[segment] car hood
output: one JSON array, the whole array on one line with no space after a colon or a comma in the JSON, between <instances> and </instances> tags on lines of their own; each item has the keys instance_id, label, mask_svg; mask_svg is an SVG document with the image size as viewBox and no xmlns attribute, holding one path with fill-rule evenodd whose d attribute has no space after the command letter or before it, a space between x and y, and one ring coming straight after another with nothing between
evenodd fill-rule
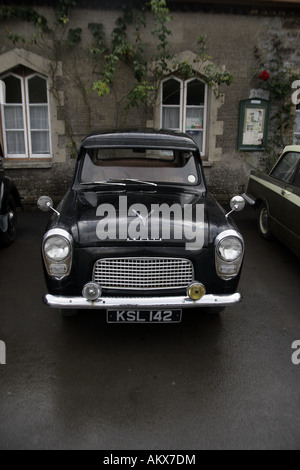
<instances>
[{"instance_id":1,"label":"car hood","mask_svg":"<svg viewBox=\"0 0 300 470\"><path fill-rule=\"evenodd\" d=\"M58 209L62 212L57 221L57 226L72 227L72 234L77 245L84 247L118 245L130 245L135 246L143 244L165 246L183 246L187 249L198 250L213 242L218 233L229 228L235 228L225 217L225 212L210 194L168 188L168 190L154 191L150 190L140 191L70 191Z\"/></svg>"}]
</instances>

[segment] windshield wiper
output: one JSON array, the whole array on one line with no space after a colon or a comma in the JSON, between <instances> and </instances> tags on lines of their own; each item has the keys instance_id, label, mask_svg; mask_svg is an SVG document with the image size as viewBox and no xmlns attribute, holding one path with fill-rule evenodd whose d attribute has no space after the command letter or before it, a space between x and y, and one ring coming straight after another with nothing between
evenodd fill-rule
<instances>
[{"instance_id":1,"label":"windshield wiper","mask_svg":"<svg viewBox=\"0 0 300 470\"><path fill-rule=\"evenodd\" d=\"M157 187L156 186L158 185L155 183L146 181L137 179L126 178L123 178L119 179L109 179L108 181L112 183L119 184L124 184L133 182L134 183L149 185Z\"/></svg>"},{"instance_id":2,"label":"windshield wiper","mask_svg":"<svg viewBox=\"0 0 300 470\"><path fill-rule=\"evenodd\" d=\"M105 181L100 181L82 182L79 184L83 185L113 185L126 186L126 183L121 182L112 180L111 180L112 179Z\"/></svg>"},{"instance_id":3,"label":"windshield wiper","mask_svg":"<svg viewBox=\"0 0 300 470\"><path fill-rule=\"evenodd\" d=\"M127 183L132 183L143 184L152 186L157 187L157 184L152 182L144 181L143 180L126 178L116 179L111 178L111 179L104 181L100 181L82 182L79 184L84 185L113 185L126 186Z\"/></svg>"}]
</instances>

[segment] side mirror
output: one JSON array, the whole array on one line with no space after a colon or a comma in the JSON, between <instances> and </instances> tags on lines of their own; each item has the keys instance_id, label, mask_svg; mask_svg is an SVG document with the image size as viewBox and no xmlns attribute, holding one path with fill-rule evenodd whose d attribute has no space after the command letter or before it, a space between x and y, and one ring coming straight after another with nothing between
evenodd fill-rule
<instances>
[{"instance_id":1,"label":"side mirror","mask_svg":"<svg viewBox=\"0 0 300 470\"><path fill-rule=\"evenodd\" d=\"M53 208L53 202L51 198L47 196L42 196L38 199L37 204L37 206L40 210L44 212L48 212L51 210L57 214L58 215L60 215L60 213L56 210Z\"/></svg>"},{"instance_id":2,"label":"side mirror","mask_svg":"<svg viewBox=\"0 0 300 470\"><path fill-rule=\"evenodd\" d=\"M230 202L230 206L232 210L225 215L226 218L233 212L237 211L238 212L244 209L245 205L245 199L241 196L234 196L231 200Z\"/></svg>"}]
</instances>

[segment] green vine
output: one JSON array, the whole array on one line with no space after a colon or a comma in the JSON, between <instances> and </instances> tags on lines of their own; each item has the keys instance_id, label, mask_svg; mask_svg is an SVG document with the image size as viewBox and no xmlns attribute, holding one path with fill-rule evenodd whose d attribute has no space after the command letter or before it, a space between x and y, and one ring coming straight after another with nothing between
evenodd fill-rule
<instances>
[{"instance_id":1,"label":"green vine","mask_svg":"<svg viewBox=\"0 0 300 470\"><path fill-rule=\"evenodd\" d=\"M103 24L99 23L90 23L89 22L88 27L91 32L94 39L93 46L90 50L95 60L100 56L104 55L109 51L105 42L105 34Z\"/></svg>"},{"instance_id":2,"label":"green vine","mask_svg":"<svg viewBox=\"0 0 300 470\"><path fill-rule=\"evenodd\" d=\"M48 56L50 60L49 74L50 82L50 90L58 106L61 110L65 124L65 132L70 141L68 145L71 157L75 154L76 143L73 130L65 108L63 104L57 81L58 66L61 53L63 47L72 48L81 42L82 28L69 28L71 8L76 6L77 2L73 0L59 0L54 8L54 13L55 21L54 26L50 25L46 17L40 14L32 8L24 6L0 7L0 16L4 20L27 21L33 24L36 28L28 40L24 35L12 32L6 29L6 33L9 40L14 44L28 42L37 46L43 51L43 55ZM82 95L85 105L88 105L86 97L86 89L79 78L76 67L74 69L74 82ZM90 109L88 109L88 127L90 127Z\"/></svg>"},{"instance_id":3,"label":"green vine","mask_svg":"<svg viewBox=\"0 0 300 470\"><path fill-rule=\"evenodd\" d=\"M94 23L88 25L94 39L93 46L90 50L96 60L104 58L104 67L102 67L100 72L101 78L93 83L92 89L97 92L99 96L110 94L111 88L116 78L119 63L123 62L131 67L136 81L141 83L146 73L146 62L143 55L144 49L144 45L141 39L141 29L145 25L144 9L141 11L134 10L129 6L123 8L123 15L116 20L116 25L111 34L111 50L106 43L103 25ZM128 25L132 24L135 21L135 40L132 44L128 39L127 34Z\"/></svg>"},{"instance_id":4,"label":"green vine","mask_svg":"<svg viewBox=\"0 0 300 470\"><path fill-rule=\"evenodd\" d=\"M21 20L29 22L32 22L35 26L40 28L44 33L49 32L49 28L47 19L42 15L36 12L33 8L29 7L20 7L14 6L16 7L0 7L0 14L4 20ZM22 37L24 40L23 36Z\"/></svg>"},{"instance_id":5,"label":"green vine","mask_svg":"<svg viewBox=\"0 0 300 470\"><path fill-rule=\"evenodd\" d=\"M103 55L105 63L100 72L101 78L94 81L91 89L97 92L100 97L110 94L112 85L116 79L118 67L122 61L131 67L136 82L131 90L120 100L125 102L125 109L149 104L154 105L159 88L161 80L174 72L185 79L196 77L195 64L191 64L186 61L178 61L170 51L170 41L172 34L170 27L172 18L164 0L152 0L145 4L141 11L135 9L130 5L123 8L123 16L117 19L116 26L112 32L112 47L110 51L106 42L102 24L90 24L89 28L93 34L94 42L91 51L95 59ZM154 27L151 32L153 38L156 42L156 52L152 59L153 67L150 75L144 55L145 45L142 40L142 30L146 27L145 14L146 6L150 9L154 19ZM213 90L216 96L220 98L219 86L233 84L233 75L227 71L220 71L214 64L207 64L203 70L204 79ZM203 64L212 59L206 52L206 35L201 35L196 43L199 50L197 62ZM135 41L131 44L127 38L127 29L134 21L136 25L135 32Z\"/></svg>"},{"instance_id":6,"label":"green vine","mask_svg":"<svg viewBox=\"0 0 300 470\"><path fill-rule=\"evenodd\" d=\"M206 51L206 35L200 36L194 47L198 49L197 58L193 63L177 60L171 51L172 25L173 19L167 7L166 0L152 0L144 1L141 7L138 1L127 2L111 33L110 40L106 40L103 23L88 23L88 29L93 37L89 49L91 62L95 79L88 90L79 71L79 59L76 55L77 48L81 41L82 28L71 28L71 10L78 3L74 0L58 0L54 7L55 24L49 23L46 17L37 13L32 7L0 7L0 15L4 19L30 22L36 27L30 38L30 43L42 49L44 55L50 59L49 76L51 80L51 90L65 121L66 134L70 140L69 146L73 153L76 146L74 134L65 103L62 98L57 81L58 69L62 54L68 50L68 60L74 61L71 79L82 97L86 112L88 133L91 126L91 105L87 95L92 90L100 97L114 95L117 117L121 107L128 113L130 109L143 106L146 114L149 106L153 107L156 102L160 85L162 79L175 73L186 80L200 75L213 90L216 96L220 97L219 86L229 85L234 81L229 71L221 71L211 63L211 58ZM152 16L154 25L151 32L155 52L150 60L152 67L147 66L149 59L143 37L146 27L146 13ZM122 65L128 68L132 75L132 86L123 96L119 96L120 92L116 85ZM7 37L13 44L29 42L22 34L6 30Z\"/></svg>"},{"instance_id":7,"label":"green vine","mask_svg":"<svg viewBox=\"0 0 300 470\"><path fill-rule=\"evenodd\" d=\"M71 8L76 6L77 4L78 3L74 0L59 0L56 7L55 8L55 15L57 23L62 26L66 25L69 21L70 10Z\"/></svg>"},{"instance_id":8,"label":"green vine","mask_svg":"<svg viewBox=\"0 0 300 470\"><path fill-rule=\"evenodd\" d=\"M168 61L173 57L169 50L170 43L169 43L168 39L172 34L171 30L168 28L168 24L172 22L172 17L169 13L165 0L151 0L150 3L151 10L154 16L155 27L152 31L152 36L158 40L157 49L157 53L155 58L156 66L155 74L161 77L164 73L169 72Z\"/></svg>"},{"instance_id":9,"label":"green vine","mask_svg":"<svg viewBox=\"0 0 300 470\"><path fill-rule=\"evenodd\" d=\"M283 55L283 47L281 39L275 36L272 42L272 60L266 63L262 58L262 52L256 47L254 53L260 67L259 71L256 71L256 76L260 81L259 83L262 88L269 92L271 103L271 126L270 131L271 135L267 150L267 157L265 163L267 173L271 170L283 148L293 141L293 134L295 119L295 106L292 101L291 97L292 93L292 85L295 80L299 79L299 73L295 73L295 67L293 63L285 63Z\"/></svg>"}]
</instances>

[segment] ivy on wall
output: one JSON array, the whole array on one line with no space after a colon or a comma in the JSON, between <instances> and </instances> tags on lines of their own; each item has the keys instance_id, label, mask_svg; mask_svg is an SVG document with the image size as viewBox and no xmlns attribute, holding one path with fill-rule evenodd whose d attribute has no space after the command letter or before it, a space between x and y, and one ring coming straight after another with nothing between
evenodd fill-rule
<instances>
[{"instance_id":1,"label":"ivy on wall","mask_svg":"<svg viewBox=\"0 0 300 470\"><path fill-rule=\"evenodd\" d=\"M177 61L171 51L170 43L172 35L171 26L173 19L166 5L166 0L155 0L145 1L140 7L135 7L136 2L126 2L121 14L117 19L108 42L105 36L104 26L100 23L89 23L87 27L91 34L91 44L89 50L91 67L95 78L90 84L84 83L80 72L79 59L75 56L81 42L82 28L72 28L71 11L78 3L74 0L60 0L55 4L53 17L48 19L30 7L12 6L0 7L0 16L5 20L30 22L35 26L30 38L26 38L21 34L6 29L7 38L14 44L22 44L29 43L39 48L44 56L49 58L52 64L49 73L51 84L51 90L58 106L62 110L66 133L70 141L70 154L74 156L77 152L76 140L69 116L62 100L57 81L58 66L63 50L67 49L69 60L73 60L72 77L69 77L77 88L83 100L86 118L86 134L91 130L91 101L88 94L95 91L100 98L111 94L115 99L115 106L117 111L122 108L128 112L130 108L144 107L145 112L154 105L161 79L175 72L186 79L196 76L196 65L202 64L203 78L213 90L216 96L220 96L219 85L230 85L233 81L233 76L227 71L220 70L209 62L211 58L206 52L206 35L201 35L194 47L198 49L196 64ZM132 85L123 96L117 98L116 85L120 77L121 66L125 64L132 73ZM151 60L151 74L148 65L149 57L143 37L147 25L146 20L150 14L153 26L151 32L155 52Z\"/></svg>"},{"instance_id":2,"label":"ivy on wall","mask_svg":"<svg viewBox=\"0 0 300 470\"><path fill-rule=\"evenodd\" d=\"M117 19L116 28L112 31L111 50L106 42L102 24L94 24L88 25L94 37L94 48L91 50L95 58L104 53L105 59L105 65L99 74L100 78L93 83L93 90L97 92L100 97L110 93L112 85L116 79L118 66L123 61L132 68L133 77L135 82L132 89L123 98L125 108L136 107L149 102L150 106L154 105L161 80L174 72L186 79L196 77L195 66L210 61L211 57L206 52L206 35L200 36L196 44L198 51L197 64L191 64L184 61L180 63L170 51L170 41L172 34L170 27L172 18L164 0L152 0L139 10L135 10L128 4L123 9L123 16ZM212 64L207 64L203 69L203 78L214 91L216 96L220 97L219 86L223 84L230 85L234 81L231 73L227 71L222 71ZM146 45L142 40L143 28L146 28L146 9L148 5L154 20L154 26L151 33L156 45L156 52L151 61L153 65L150 75L144 53ZM127 26L135 24L135 39L131 44L127 38Z\"/></svg>"},{"instance_id":3,"label":"ivy on wall","mask_svg":"<svg viewBox=\"0 0 300 470\"><path fill-rule=\"evenodd\" d=\"M284 47L282 39L278 34L274 34L268 49L268 61L262 49L255 47L254 54L260 68L255 74L256 80L261 88L269 92L271 105L270 136L265 159L265 171L269 172L274 165L282 151L283 147L292 144L295 120L295 106L292 101L291 97L292 93L292 85L295 80L299 79L299 72L297 73L295 66L291 61L284 60Z\"/></svg>"}]
</instances>

